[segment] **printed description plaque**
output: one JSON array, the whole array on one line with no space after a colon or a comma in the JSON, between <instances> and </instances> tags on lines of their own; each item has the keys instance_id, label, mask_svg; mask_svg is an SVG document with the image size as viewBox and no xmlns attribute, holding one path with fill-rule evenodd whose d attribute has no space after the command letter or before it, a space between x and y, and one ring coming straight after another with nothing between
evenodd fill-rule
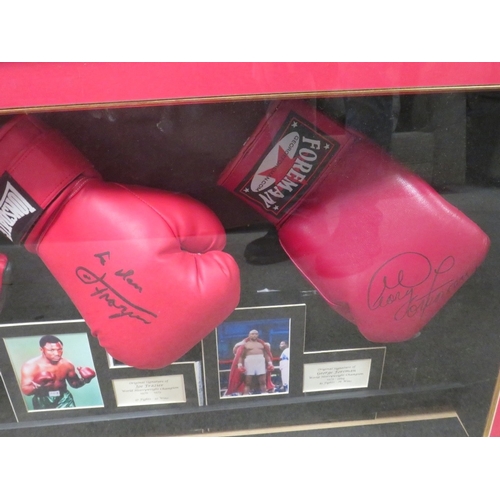
<instances>
[{"instance_id":1,"label":"printed description plaque","mask_svg":"<svg viewBox=\"0 0 500 500\"><path fill-rule=\"evenodd\" d=\"M303 388L304 392L312 392L347 389L364 388L368 387L371 364L372 359L361 359L357 360L347 360L304 364L304 373Z\"/></svg>"},{"instance_id":2,"label":"printed description plaque","mask_svg":"<svg viewBox=\"0 0 500 500\"><path fill-rule=\"evenodd\" d=\"M116 379L112 381L118 407L182 403L186 403L186 393L183 375L174 375L138 378Z\"/></svg>"}]
</instances>

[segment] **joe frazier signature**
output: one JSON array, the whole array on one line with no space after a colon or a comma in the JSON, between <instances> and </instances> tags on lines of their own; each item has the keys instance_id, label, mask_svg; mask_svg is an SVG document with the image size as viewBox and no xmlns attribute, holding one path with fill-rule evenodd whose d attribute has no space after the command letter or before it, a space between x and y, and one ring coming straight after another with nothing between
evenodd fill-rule
<instances>
[{"instance_id":1,"label":"joe frazier signature","mask_svg":"<svg viewBox=\"0 0 500 500\"><path fill-rule=\"evenodd\" d=\"M113 319L123 317L128 317L149 324L158 316L156 314L130 301L110 285L106 280L106 272L100 276L83 266L78 266L75 271L78 278L86 285L94 285L92 293L89 295L104 301L108 306L117 311L108 318ZM128 277L134 272L132 271L125 272L121 270L114 274L120 277L135 289L142 291L142 289ZM105 261L101 258L101 264L104 265ZM103 254L96 254L97 257Z\"/></svg>"},{"instance_id":2,"label":"joe frazier signature","mask_svg":"<svg viewBox=\"0 0 500 500\"><path fill-rule=\"evenodd\" d=\"M418 314L423 315L427 308L434 304L444 300L450 296L470 277L470 273L466 273L458 277L452 277L451 272L455 265L455 260L453 256L448 256L442 260L437 267L433 267L431 261L423 254L412 252L405 252L390 259L378 269L372 277L368 288L367 297L368 306L371 311L392 306L397 308L394 314L394 320L400 320L406 317L413 317Z\"/></svg>"}]
</instances>

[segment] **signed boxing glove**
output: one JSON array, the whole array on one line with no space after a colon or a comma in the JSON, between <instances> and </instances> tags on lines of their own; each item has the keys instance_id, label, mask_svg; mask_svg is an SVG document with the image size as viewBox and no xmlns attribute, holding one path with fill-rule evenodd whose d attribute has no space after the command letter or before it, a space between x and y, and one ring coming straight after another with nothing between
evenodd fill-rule
<instances>
[{"instance_id":1,"label":"signed boxing glove","mask_svg":"<svg viewBox=\"0 0 500 500\"><path fill-rule=\"evenodd\" d=\"M92 368L88 367L77 367L77 369L82 379L85 384L89 383L96 375L95 371Z\"/></svg>"},{"instance_id":2,"label":"signed boxing glove","mask_svg":"<svg viewBox=\"0 0 500 500\"><path fill-rule=\"evenodd\" d=\"M233 258L223 251L226 239L223 227L211 210L190 197L149 188L104 182L90 163L60 135L32 117L17 117L0 129L0 230L11 242L23 244L30 252L37 253L74 303L99 343L113 358L137 368L152 369L163 367L179 359L231 313L239 302L239 270Z\"/></svg>"},{"instance_id":3,"label":"signed boxing glove","mask_svg":"<svg viewBox=\"0 0 500 500\"><path fill-rule=\"evenodd\" d=\"M415 336L474 272L484 259L489 247L489 239L477 225L439 195L419 177L404 168L372 142L354 131L347 130L301 101L275 103L236 157L220 176L219 183L248 203L277 226L280 242L292 261L335 311L354 323L368 340L376 342L404 341Z\"/></svg>"}]
</instances>

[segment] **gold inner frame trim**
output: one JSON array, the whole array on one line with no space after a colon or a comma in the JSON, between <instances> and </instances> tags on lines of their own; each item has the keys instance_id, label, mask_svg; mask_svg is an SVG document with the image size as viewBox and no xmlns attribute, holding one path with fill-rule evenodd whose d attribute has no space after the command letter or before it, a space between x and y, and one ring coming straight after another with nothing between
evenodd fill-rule
<instances>
[{"instance_id":1,"label":"gold inner frame trim","mask_svg":"<svg viewBox=\"0 0 500 500\"><path fill-rule=\"evenodd\" d=\"M493 393L492 399L488 415L486 419L486 423L483 434L483 437L490 437L495 418L499 414L497 418L500 417L500 372L499 372Z\"/></svg>"},{"instance_id":2,"label":"gold inner frame trim","mask_svg":"<svg viewBox=\"0 0 500 500\"><path fill-rule=\"evenodd\" d=\"M467 435L466 430L457 413L451 410L433 413L414 414L383 418L378 418L366 420L344 421L314 424L293 425L289 426L234 430L217 432L208 432L192 434L185 434L178 437L233 437L272 434L279 434L289 432L297 432L354 427L363 427L367 426L393 424L433 420L452 419L456 419L459 424Z\"/></svg>"},{"instance_id":3,"label":"gold inner frame trim","mask_svg":"<svg viewBox=\"0 0 500 500\"><path fill-rule=\"evenodd\" d=\"M204 97L186 97L144 100L118 101L72 104L30 106L7 108L0 109L0 115L22 113L68 111L96 109L102 109L132 107L146 107L168 105L178 105L211 103L236 102L262 100L305 99L318 98L353 97L359 96L395 94L399 95L431 93L474 92L492 90L500 90L500 83L499 84L481 85L441 86L366 89L355 90L351 89L324 91L255 94L210 96Z\"/></svg>"}]
</instances>

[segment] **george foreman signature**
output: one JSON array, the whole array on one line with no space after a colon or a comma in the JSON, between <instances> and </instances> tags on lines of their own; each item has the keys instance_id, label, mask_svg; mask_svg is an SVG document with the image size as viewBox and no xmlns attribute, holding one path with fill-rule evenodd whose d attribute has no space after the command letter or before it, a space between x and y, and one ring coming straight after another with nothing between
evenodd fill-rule
<instances>
[{"instance_id":1,"label":"george foreman signature","mask_svg":"<svg viewBox=\"0 0 500 500\"><path fill-rule=\"evenodd\" d=\"M367 294L367 302L370 310L376 310L392 306L397 308L394 314L394 319L399 320L409 317L413 317L418 314L423 315L427 308L448 298L470 277L471 273L466 273L458 277L453 277L452 271L455 265L455 260L453 256L447 256L435 268L425 255L413 252L405 252L390 259L375 272L370 281Z\"/></svg>"},{"instance_id":2,"label":"george foreman signature","mask_svg":"<svg viewBox=\"0 0 500 500\"><path fill-rule=\"evenodd\" d=\"M134 303L129 300L110 285L106 280L107 272L99 275L84 266L78 266L75 271L76 275L84 284L93 287L90 296L104 301L108 307L113 309L113 313L108 318L113 319L124 317L128 317L142 322L149 325L158 315ZM122 269L114 273L118 277L119 277L130 286L140 292L142 292L142 288L131 279L133 270L125 271ZM101 254L95 254L95 257L99 258L101 265L105 266L110 257L110 252L105 252Z\"/></svg>"}]
</instances>

